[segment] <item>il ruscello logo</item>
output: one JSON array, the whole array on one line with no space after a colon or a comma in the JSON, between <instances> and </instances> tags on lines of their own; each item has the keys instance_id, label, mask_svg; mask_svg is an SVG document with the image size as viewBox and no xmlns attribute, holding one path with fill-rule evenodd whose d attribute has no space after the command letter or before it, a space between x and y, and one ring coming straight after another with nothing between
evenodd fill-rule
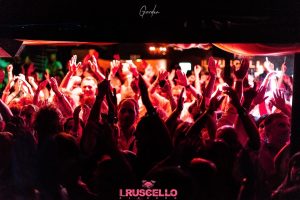
<instances>
[{"instance_id":1,"label":"il ruscello logo","mask_svg":"<svg viewBox=\"0 0 300 200\"><path fill-rule=\"evenodd\" d=\"M154 188L156 181L152 180L148 181L147 180L143 180L142 183L142 188L140 189L128 189L130 188L123 189L119 189L119 199L127 200L135 200L154 199L158 199L156 200L162 199L167 200L165 199L172 200L178 199L177 198L178 193L177 189L162 189Z\"/></svg>"}]
</instances>

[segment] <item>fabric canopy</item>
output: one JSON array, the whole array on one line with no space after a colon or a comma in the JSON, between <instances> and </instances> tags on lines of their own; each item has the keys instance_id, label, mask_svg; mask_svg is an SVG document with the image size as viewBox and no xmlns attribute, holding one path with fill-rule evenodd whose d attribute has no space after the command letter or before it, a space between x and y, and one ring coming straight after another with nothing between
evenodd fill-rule
<instances>
[{"instance_id":1,"label":"fabric canopy","mask_svg":"<svg viewBox=\"0 0 300 200\"><path fill-rule=\"evenodd\" d=\"M187 49L198 48L206 50L208 50L213 46L209 43L177 43L175 44L168 44L169 47L173 47L176 50L182 50L180 51Z\"/></svg>"},{"instance_id":2,"label":"fabric canopy","mask_svg":"<svg viewBox=\"0 0 300 200\"><path fill-rule=\"evenodd\" d=\"M213 43L213 45L225 51L235 54L247 56L279 56L298 53L300 52L300 43L288 44L268 44L252 43L246 44L248 43Z\"/></svg>"}]
</instances>

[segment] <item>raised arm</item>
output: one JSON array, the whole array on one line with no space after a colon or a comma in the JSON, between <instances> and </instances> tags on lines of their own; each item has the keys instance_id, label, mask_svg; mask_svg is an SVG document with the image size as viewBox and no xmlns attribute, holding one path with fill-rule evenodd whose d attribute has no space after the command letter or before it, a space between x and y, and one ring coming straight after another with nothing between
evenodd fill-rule
<instances>
[{"instance_id":1,"label":"raised arm","mask_svg":"<svg viewBox=\"0 0 300 200\"><path fill-rule=\"evenodd\" d=\"M99 82L100 82L105 79L105 77L100 71L96 57L93 54L92 57L92 61L90 60L88 60L88 62L92 70L96 76L98 81Z\"/></svg>"},{"instance_id":2,"label":"raised arm","mask_svg":"<svg viewBox=\"0 0 300 200\"><path fill-rule=\"evenodd\" d=\"M180 70L176 70L176 74L178 78L177 81L178 84L184 86L186 90L189 90L196 99L199 99L201 96L200 92L196 91L195 87L191 86L193 85L188 84L187 78L185 74Z\"/></svg>"},{"instance_id":3,"label":"raised arm","mask_svg":"<svg viewBox=\"0 0 300 200\"><path fill-rule=\"evenodd\" d=\"M13 79L13 65L11 64L9 64L6 69L7 69L8 77L8 81L12 81Z\"/></svg>"},{"instance_id":4,"label":"raised arm","mask_svg":"<svg viewBox=\"0 0 300 200\"><path fill-rule=\"evenodd\" d=\"M243 125L249 139L248 143L249 147L256 151L259 150L260 146L260 139L258 130L256 126L249 116L247 111L243 108L240 102L237 92L230 87L224 87L224 93L228 95L229 95L230 99L231 99L231 103L236 109L240 119Z\"/></svg>"},{"instance_id":5,"label":"raised arm","mask_svg":"<svg viewBox=\"0 0 300 200\"><path fill-rule=\"evenodd\" d=\"M83 128L80 123L80 121L79 114L81 110L81 106L77 106L74 110L73 115L74 125L71 130L72 135L76 137L77 142L80 143L80 142L82 135Z\"/></svg>"},{"instance_id":6,"label":"raised arm","mask_svg":"<svg viewBox=\"0 0 300 200\"><path fill-rule=\"evenodd\" d=\"M114 60L110 62L110 66L111 66L109 75L108 76L108 80L110 80L115 76L119 69L121 65L121 62L118 60Z\"/></svg>"},{"instance_id":7,"label":"raised arm","mask_svg":"<svg viewBox=\"0 0 300 200\"><path fill-rule=\"evenodd\" d=\"M187 135L196 135L200 134L202 128L204 128L207 124L214 125L215 125L215 122L211 121L213 120L212 117L214 117L214 112L218 109L225 97L219 93L215 93L215 95L211 98L209 102L210 102L208 107L199 117L188 131ZM212 128L209 133L210 133L210 138L212 141L215 137L215 133L216 127L212 127Z\"/></svg>"},{"instance_id":8,"label":"raised arm","mask_svg":"<svg viewBox=\"0 0 300 200\"><path fill-rule=\"evenodd\" d=\"M28 76L28 81L31 85L34 92L37 90L38 86L34 79L34 77L30 76Z\"/></svg>"},{"instance_id":9,"label":"raised arm","mask_svg":"<svg viewBox=\"0 0 300 200\"><path fill-rule=\"evenodd\" d=\"M172 133L174 133L177 123L178 119L179 118L181 113L183 109L184 97L183 99L184 88L183 88L178 99L176 108L173 111L166 121L166 125L168 128L171 135L171 139L173 137Z\"/></svg>"},{"instance_id":10,"label":"raised arm","mask_svg":"<svg viewBox=\"0 0 300 200\"><path fill-rule=\"evenodd\" d=\"M63 94L63 93L59 91L58 84L55 78L53 77L51 77L50 80L50 85L53 91L57 97L59 101L58 100L58 105L60 109L66 118L67 117L71 117L73 113L72 107L70 103L67 99Z\"/></svg>"},{"instance_id":11,"label":"raised arm","mask_svg":"<svg viewBox=\"0 0 300 200\"><path fill-rule=\"evenodd\" d=\"M34 93L31 85L26 81L25 76L26 75L20 74L19 75L20 80L22 80L23 86L25 86L28 90L29 93L33 98L34 94ZM21 89L25 89L23 88L21 87Z\"/></svg>"},{"instance_id":12,"label":"raised arm","mask_svg":"<svg viewBox=\"0 0 300 200\"><path fill-rule=\"evenodd\" d=\"M209 59L208 64L208 68L210 76L210 79L208 84L205 89L204 94L206 100L209 100L210 99L213 92L214 86L216 79L216 64L214 58L211 56ZM209 103L209 102L205 102L207 106Z\"/></svg>"},{"instance_id":13,"label":"raised arm","mask_svg":"<svg viewBox=\"0 0 300 200\"><path fill-rule=\"evenodd\" d=\"M141 74L139 74L139 85L142 101L144 105L145 106L148 113L152 113L156 112L150 100L147 87L146 83Z\"/></svg>"},{"instance_id":14,"label":"raised arm","mask_svg":"<svg viewBox=\"0 0 300 200\"><path fill-rule=\"evenodd\" d=\"M197 90L200 94L201 92L201 87L200 78L201 66L199 65L195 65L194 68L195 82L195 86L196 92Z\"/></svg>"},{"instance_id":15,"label":"raised arm","mask_svg":"<svg viewBox=\"0 0 300 200\"><path fill-rule=\"evenodd\" d=\"M42 90L46 88L47 84L49 83L48 80L45 80L41 82L38 86L36 91L35 92L33 99L33 104L37 106L39 105L39 95Z\"/></svg>"},{"instance_id":16,"label":"raised arm","mask_svg":"<svg viewBox=\"0 0 300 200\"><path fill-rule=\"evenodd\" d=\"M77 55L73 55L71 59L68 62L68 67L69 71L67 73L64 77L59 87L62 88L67 88L69 82L71 77L76 74L77 69L82 66L82 63L80 62L77 63Z\"/></svg>"},{"instance_id":17,"label":"raised arm","mask_svg":"<svg viewBox=\"0 0 300 200\"><path fill-rule=\"evenodd\" d=\"M291 117L291 108L286 104L285 99L283 92L279 91L281 90L276 90L273 95L273 97L275 98L271 99L271 103L277 108L280 110L289 117Z\"/></svg>"},{"instance_id":18,"label":"raised arm","mask_svg":"<svg viewBox=\"0 0 300 200\"><path fill-rule=\"evenodd\" d=\"M240 67L238 70L234 70L235 80L235 90L237 93L238 97L241 101L243 93L243 82L248 71L249 67L249 63L248 59L244 58L241 62L241 66Z\"/></svg>"}]
</instances>

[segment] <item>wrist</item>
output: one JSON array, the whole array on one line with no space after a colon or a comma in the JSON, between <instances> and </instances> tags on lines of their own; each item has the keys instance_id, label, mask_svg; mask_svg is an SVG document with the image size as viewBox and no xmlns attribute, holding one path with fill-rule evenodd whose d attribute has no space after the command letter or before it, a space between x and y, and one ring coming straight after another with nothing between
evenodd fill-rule
<instances>
[{"instance_id":1,"label":"wrist","mask_svg":"<svg viewBox=\"0 0 300 200\"><path fill-rule=\"evenodd\" d=\"M242 82L243 80L243 78L237 78L236 77L235 82Z\"/></svg>"}]
</instances>

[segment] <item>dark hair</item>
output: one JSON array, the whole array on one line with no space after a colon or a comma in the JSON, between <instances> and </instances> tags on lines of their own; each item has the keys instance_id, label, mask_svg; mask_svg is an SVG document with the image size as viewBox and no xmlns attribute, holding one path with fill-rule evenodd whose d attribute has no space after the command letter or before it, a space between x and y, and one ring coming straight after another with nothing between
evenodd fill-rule
<instances>
[{"instance_id":1,"label":"dark hair","mask_svg":"<svg viewBox=\"0 0 300 200\"><path fill-rule=\"evenodd\" d=\"M288 118L288 116L282 113L273 113L271 114L266 117L264 122L265 126L271 124L275 119L282 118Z\"/></svg>"},{"instance_id":2,"label":"dark hair","mask_svg":"<svg viewBox=\"0 0 300 200\"><path fill-rule=\"evenodd\" d=\"M51 106L47 105L48 106L41 107L39 111L37 113L35 117L34 123L34 127L38 134L39 138L48 135L50 135L58 133L62 130L62 115L59 109L54 106L50 105Z\"/></svg>"}]
</instances>

